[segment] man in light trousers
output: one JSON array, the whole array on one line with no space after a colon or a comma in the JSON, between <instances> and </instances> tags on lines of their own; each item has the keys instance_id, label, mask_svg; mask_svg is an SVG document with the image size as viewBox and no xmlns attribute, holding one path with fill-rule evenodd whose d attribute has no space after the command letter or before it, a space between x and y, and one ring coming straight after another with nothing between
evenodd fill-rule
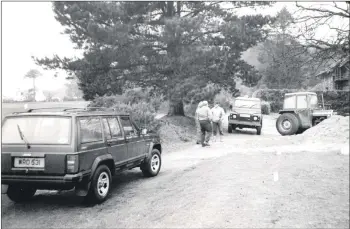
<instances>
[{"instance_id":1,"label":"man in light trousers","mask_svg":"<svg viewBox=\"0 0 350 229\"><path fill-rule=\"evenodd\" d=\"M209 146L210 134L211 136L212 130L211 122L212 120L212 113L209 107L208 108L208 103L207 101L203 101L201 105L202 106L198 108L196 112L196 117L198 118L201 130L201 141L202 147Z\"/></svg>"},{"instance_id":2,"label":"man in light trousers","mask_svg":"<svg viewBox=\"0 0 350 229\"><path fill-rule=\"evenodd\" d=\"M211 109L213 117L213 135L214 133L213 141L215 141L216 140L217 132L219 132L220 141L222 141L222 137L221 136L223 135L222 130L222 125L223 119L225 115L224 109L221 106L220 108L220 104L217 102L213 108Z\"/></svg>"}]
</instances>

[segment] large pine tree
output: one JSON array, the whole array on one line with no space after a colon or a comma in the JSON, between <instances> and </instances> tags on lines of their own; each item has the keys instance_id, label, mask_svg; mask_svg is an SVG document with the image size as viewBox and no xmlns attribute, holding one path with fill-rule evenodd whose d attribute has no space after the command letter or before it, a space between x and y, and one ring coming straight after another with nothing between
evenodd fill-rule
<instances>
[{"instance_id":1,"label":"large pine tree","mask_svg":"<svg viewBox=\"0 0 350 229\"><path fill-rule=\"evenodd\" d=\"M258 79L254 70L240 59L242 52L262 41L266 38L267 32L263 27L271 21L271 17L264 17L260 15L239 17L234 14L235 10L245 7L251 7L270 4L262 2L186 2L53 2L53 8L57 20L66 28L64 32L69 35L76 48L85 50L81 59L61 59L57 56L50 58L36 59L37 63L49 69L59 68L68 71L78 78L85 99L92 100L96 95L117 94L121 93L124 86L130 83L144 87L153 87L165 94L170 101L169 115L183 115L183 102L193 91L204 87L209 83L217 84L233 92L235 88L234 77L240 77L252 84Z\"/></svg>"}]
</instances>

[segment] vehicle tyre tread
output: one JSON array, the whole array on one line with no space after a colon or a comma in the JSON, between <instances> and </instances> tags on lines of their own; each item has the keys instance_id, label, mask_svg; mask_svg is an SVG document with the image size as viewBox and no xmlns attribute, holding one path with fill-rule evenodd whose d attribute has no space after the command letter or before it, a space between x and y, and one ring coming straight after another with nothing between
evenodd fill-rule
<instances>
[{"instance_id":1,"label":"vehicle tyre tread","mask_svg":"<svg viewBox=\"0 0 350 229\"><path fill-rule=\"evenodd\" d=\"M148 160L143 163L140 167L142 172L145 177L152 177L157 176L161 168L162 161L161 159L161 155L158 149L152 149L150 158L154 157L152 156L156 154L157 154L159 158L159 163L160 163L159 167L157 171L153 171L151 167L151 159Z\"/></svg>"},{"instance_id":2,"label":"vehicle tyre tread","mask_svg":"<svg viewBox=\"0 0 350 229\"><path fill-rule=\"evenodd\" d=\"M298 118L295 114L291 113L285 113L281 115L280 115L277 120L276 123L276 127L279 133L284 136L285 135L292 135L296 134L300 127L300 123ZM289 120L291 124L291 128L288 130L284 130L282 126L282 121L286 119Z\"/></svg>"},{"instance_id":3,"label":"vehicle tyre tread","mask_svg":"<svg viewBox=\"0 0 350 229\"><path fill-rule=\"evenodd\" d=\"M107 165L103 165L105 164L98 166L91 180L91 183L89 191L87 196L86 197L87 201L90 203L99 204L105 201L107 198L110 192L111 184L112 183L111 180L112 178L110 170ZM103 171L107 172L107 174L109 177L109 188L107 193L106 196L103 197L98 194L97 185L98 178Z\"/></svg>"}]
</instances>

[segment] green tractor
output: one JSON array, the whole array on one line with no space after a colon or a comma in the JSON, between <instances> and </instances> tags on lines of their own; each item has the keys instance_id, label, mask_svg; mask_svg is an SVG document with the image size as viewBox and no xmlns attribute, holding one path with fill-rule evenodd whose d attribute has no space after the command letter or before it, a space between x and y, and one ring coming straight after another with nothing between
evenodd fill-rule
<instances>
[{"instance_id":1,"label":"green tractor","mask_svg":"<svg viewBox=\"0 0 350 229\"><path fill-rule=\"evenodd\" d=\"M316 93L312 92L297 92L295 93L286 93L284 100L283 109L279 112L280 116L278 118L276 122L276 127L278 131L281 135L290 135L299 134L305 131L305 130L314 126L333 115L333 110L325 110L324 108L323 95L322 98L322 105L318 105L318 98Z\"/></svg>"}]
</instances>

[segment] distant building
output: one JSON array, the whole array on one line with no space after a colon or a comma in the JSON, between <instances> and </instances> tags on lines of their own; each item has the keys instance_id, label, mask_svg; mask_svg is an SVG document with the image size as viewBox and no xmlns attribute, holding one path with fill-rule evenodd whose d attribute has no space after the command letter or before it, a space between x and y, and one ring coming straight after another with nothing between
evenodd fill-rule
<instances>
[{"instance_id":1,"label":"distant building","mask_svg":"<svg viewBox=\"0 0 350 229\"><path fill-rule=\"evenodd\" d=\"M337 62L330 67L324 71L323 71L316 75L317 78L322 80L322 81L319 85L321 86L323 90L350 90L349 78L350 74L350 63L349 58L348 56L345 60Z\"/></svg>"}]
</instances>

